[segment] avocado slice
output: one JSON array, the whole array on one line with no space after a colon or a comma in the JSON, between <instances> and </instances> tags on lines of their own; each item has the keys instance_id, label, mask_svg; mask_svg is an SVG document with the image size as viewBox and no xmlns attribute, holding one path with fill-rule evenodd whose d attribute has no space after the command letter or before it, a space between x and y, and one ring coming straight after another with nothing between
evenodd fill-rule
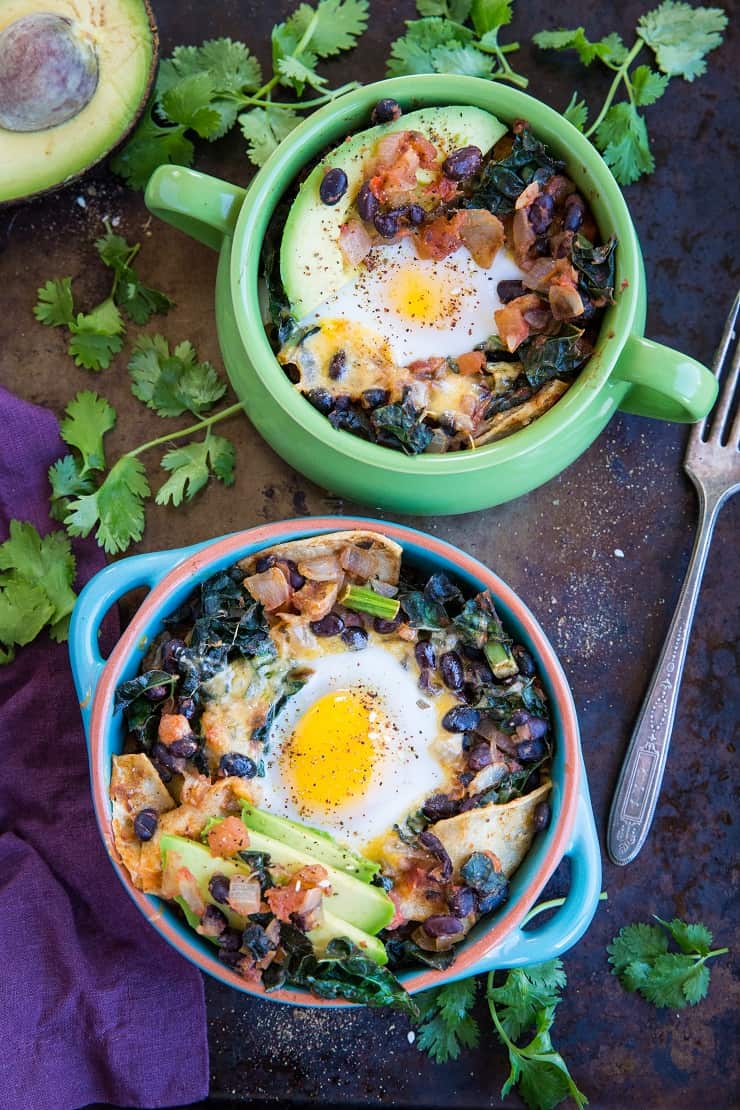
<instances>
[{"instance_id":1,"label":"avocado slice","mask_svg":"<svg viewBox=\"0 0 740 1110\"><path fill-rule=\"evenodd\" d=\"M330 834L322 830L256 808L246 803L242 811L242 819L247 828L271 837L299 851L304 851L323 864L331 866L354 876L368 884L381 868L379 864L338 844Z\"/></svg>"},{"instance_id":2,"label":"avocado slice","mask_svg":"<svg viewBox=\"0 0 740 1110\"><path fill-rule=\"evenodd\" d=\"M164 870L175 869L184 865L194 875L203 901L217 906L226 916L231 926L244 930L248 920L213 898L208 888L209 881L214 874L222 874L229 878L238 874L248 877L251 873L250 868L240 861L215 857L203 844L179 836L166 834L161 837L160 844ZM315 950L321 954L333 938L346 937L376 963L382 966L387 963L387 954L381 941L328 910L324 909L322 922L307 934ZM181 897L176 896L175 900L184 912L186 919L193 929L197 928L199 921Z\"/></svg>"},{"instance_id":3,"label":"avocado slice","mask_svg":"<svg viewBox=\"0 0 740 1110\"><path fill-rule=\"evenodd\" d=\"M347 266L339 245L340 228L351 215L356 195L364 179L365 163L373 147L384 134L401 130L414 130L422 133L439 148L444 156L462 146L475 145L486 154L506 132L507 127L485 110L466 106L447 106L421 109L404 115L390 123L369 128L351 136L322 160L305 180L291 208L283 230L280 259L282 282L295 317L300 320L335 293L354 276L358 269ZM339 167L347 174L348 189L336 205L328 206L320 200L319 187L326 171L329 167Z\"/></svg>"},{"instance_id":4,"label":"avocado slice","mask_svg":"<svg viewBox=\"0 0 740 1110\"><path fill-rule=\"evenodd\" d=\"M0 6L0 203L15 201L53 189L74 179L109 153L133 127L147 102L155 71L157 52L157 33L148 0L53 0L13 0Z\"/></svg>"}]
</instances>

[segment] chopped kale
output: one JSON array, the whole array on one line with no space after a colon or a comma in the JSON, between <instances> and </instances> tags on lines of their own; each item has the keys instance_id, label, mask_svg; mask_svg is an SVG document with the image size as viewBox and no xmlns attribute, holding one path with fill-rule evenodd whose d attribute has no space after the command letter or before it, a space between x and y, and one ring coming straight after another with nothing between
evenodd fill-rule
<instances>
[{"instance_id":1,"label":"chopped kale","mask_svg":"<svg viewBox=\"0 0 740 1110\"><path fill-rule=\"evenodd\" d=\"M486 590L465 603L460 613L455 617L454 624L465 643L480 649L484 648L489 639L504 643L510 643L511 639L505 634L503 627L494 607L491 595Z\"/></svg>"},{"instance_id":2,"label":"chopped kale","mask_svg":"<svg viewBox=\"0 0 740 1110\"><path fill-rule=\"evenodd\" d=\"M297 956L295 947L291 952L288 972L291 982L307 987L322 998L344 998L350 1001L374 1007L393 1006L415 1019L419 1013L411 997L388 968L380 966L364 955L359 948L346 938L339 937L331 940L322 956L318 957L312 954Z\"/></svg>"},{"instance_id":3,"label":"chopped kale","mask_svg":"<svg viewBox=\"0 0 740 1110\"><path fill-rule=\"evenodd\" d=\"M460 869L460 874L466 885L476 891L479 901L479 910L484 913L489 912L505 901L508 896L509 882L505 875L496 869L490 857L482 852L474 852Z\"/></svg>"},{"instance_id":4,"label":"chopped kale","mask_svg":"<svg viewBox=\"0 0 740 1110\"><path fill-rule=\"evenodd\" d=\"M420 590L400 595L400 603L408 624L414 628L434 631L443 629L449 625L450 621L443 604L428 598Z\"/></svg>"},{"instance_id":5,"label":"chopped kale","mask_svg":"<svg viewBox=\"0 0 740 1110\"><path fill-rule=\"evenodd\" d=\"M270 706L263 724L254 729L251 735L251 739L264 745L266 750L267 741L272 724L288 700L304 686L307 680L307 675L292 670L283 678L278 695ZM261 773L264 777L264 765L261 763L262 769Z\"/></svg>"},{"instance_id":6,"label":"chopped kale","mask_svg":"<svg viewBox=\"0 0 740 1110\"><path fill-rule=\"evenodd\" d=\"M463 596L461 590L442 572L431 575L424 588L424 596L431 602L435 602L444 605L454 602L462 604Z\"/></svg>"},{"instance_id":7,"label":"chopped kale","mask_svg":"<svg viewBox=\"0 0 740 1110\"><path fill-rule=\"evenodd\" d=\"M254 959L258 961L264 958L269 952L273 950L276 946L267 935L265 928L261 925L256 923L250 923L244 931L243 936L243 946L247 949Z\"/></svg>"},{"instance_id":8,"label":"chopped kale","mask_svg":"<svg viewBox=\"0 0 740 1110\"><path fill-rule=\"evenodd\" d=\"M268 853L262 853L254 851L245 850L238 852L239 857L249 866L256 875L259 880L262 891L271 888L274 884L268 869L270 862L270 857Z\"/></svg>"},{"instance_id":9,"label":"chopped kale","mask_svg":"<svg viewBox=\"0 0 740 1110\"><path fill-rule=\"evenodd\" d=\"M288 204L282 204L276 211L273 221L264 241L262 254L263 274L268 296L268 310L278 344L281 347L296 329L296 321L292 314L290 305L285 293L280 274L280 254L277 236L285 221L289 208Z\"/></svg>"},{"instance_id":10,"label":"chopped kale","mask_svg":"<svg viewBox=\"0 0 740 1110\"><path fill-rule=\"evenodd\" d=\"M157 735L161 706L142 695L129 704L125 711L126 720L129 731L135 735L138 742L144 751L149 751Z\"/></svg>"},{"instance_id":11,"label":"chopped kale","mask_svg":"<svg viewBox=\"0 0 740 1110\"><path fill-rule=\"evenodd\" d=\"M612 236L606 243L600 246L595 246L583 235L577 234L573 242L572 255L573 263L579 274L579 286L595 302L613 303L615 260L614 254L617 243L616 237Z\"/></svg>"},{"instance_id":12,"label":"chopped kale","mask_svg":"<svg viewBox=\"0 0 740 1110\"><path fill-rule=\"evenodd\" d=\"M418 834L426 829L429 823L428 819L420 809L414 814L408 816L402 825L394 824L393 828L400 840L406 844L416 846Z\"/></svg>"},{"instance_id":13,"label":"chopped kale","mask_svg":"<svg viewBox=\"0 0 740 1110\"><path fill-rule=\"evenodd\" d=\"M423 420L423 412L415 408L408 398L401 403L394 403L377 408L370 414L370 421L377 437L381 442L394 441L391 445L396 446L400 445L407 454L417 454L423 452L432 440L433 432Z\"/></svg>"},{"instance_id":14,"label":"chopped kale","mask_svg":"<svg viewBox=\"0 0 740 1110\"><path fill-rule=\"evenodd\" d=\"M428 951L422 948L409 938L403 938L396 936L391 936L384 941L389 960L389 966L394 969L405 968L410 964L420 964L442 970L448 968L454 962L455 954L453 950L441 951Z\"/></svg>"},{"instance_id":15,"label":"chopped kale","mask_svg":"<svg viewBox=\"0 0 740 1110\"><path fill-rule=\"evenodd\" d=\"M583 330L567 324L557 336L537 335L526 340L518 347L517 352L522 363L526 377L532 387L537 388L557 377L562 377L572 373L584 363L590 354L590 345L583 339Z\"/></svg>"},{"instance_id":16,"label":"chopped kale","mask_svg":"<svg viewBox=\"0 0 740 1110\"><path fill-rule=\"evenodd\" d=\"M465 204L473 208L484 208L499 216L514 212L516 199L531 182L546 183L553 175L565 169L565 163L554 158L546 145L536 139L528 128L524 128L515 137L510 154L498 162L492 159L486 163L479 178Z\"/></svg>"},{"instance_id":17,"label":"chopped kale","mask_svg":"<svg viewBox=\"0 0 740 1110\"><path fill-rule=\"evenodd\" d=\"M172 687L177 680L173 675L158 669L150 670L120 684L116 689L114 703L114 710L126 709L149 690L154 690L158 687L166 687L167 693L171 693ZM152 702L146 699L149 703L151 709Z\"/></svg>"}]
</instances>

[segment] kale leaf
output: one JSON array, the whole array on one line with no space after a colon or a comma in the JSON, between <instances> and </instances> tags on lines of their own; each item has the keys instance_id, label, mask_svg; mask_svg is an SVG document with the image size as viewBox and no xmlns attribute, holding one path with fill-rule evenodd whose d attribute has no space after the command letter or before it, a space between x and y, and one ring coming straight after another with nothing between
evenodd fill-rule
<instances>
[{"instance_id":1,"label":"kale leaf","mask_svg":"<svg viewBox=\"0 0 740 1110\"><path fill-rule=\"evenodd\" d=\"M585 236L578 234L574 239L572 251L573 263L579 274L579 285L594 302L613 303L616 237L612 236L604 245L594 246Z\"/></svg>"},{"instance_id":2,"label":"kale leaf","mask_svg":"<svg viewBox=\"0 0 740 1110\"><path fill-rule=\"evenodd\" d=\"M411 964L420 964L442 970L446 969L454 962L455 954L452 950L434 952L423 949L409 938L392 936L384 941L391 968L404 968Z\"/></svg>"},{"instance_id":3,"label":"kale leaf","mask_svg":"<svg viewBox=\"0 0 740 1110\"><path fill-rule=\"evenodd\" d=\"M400 445L407 454L417 454L424 451L432 439L432 431L422 420L422 411L415 408L408 398L401 403L395 403L379 407L372 412L370 419L376 435L381 442L388 442L392 446Z\"/></svg>"},{"instance_id":4,"label":"kale leaf","mask_svg":"<svg viewBox=\"0 0 740 1110\"><path fill-rule=\"evenodd\" d=\"M545 144L536 139L527 127L515 135L511 153L500 161L490 160L484 167L479 180L466 202L467 206L474 208L484 208L499 216L514 212L516 199L533 180L543 185L556 173L564 169L565 163L555 159Z\"/></svg>"},{"instance_id":5,"label":"kale leaf","mask_svg":"<svg viewBox=\"0 0 740 1110\"><path fill-rule=\"evenodd\" d=\"M389 969L380 966L366 956L348 938L334 937L328 944L324 954L318 957L305 952L305 948L294 937L290 937L286 946L286 926L281 928L281 943L288 954L288 977L292 983L307 987L322 998L344 998L350 1001L374 1007L393 1006L415 1019L419 1012L411 997Z\"/></svg>"},{"instance_id":6,"label":"kale leaf","mask_svg":"<svg viewBox=\"0 0 740 1110\"><path fill-rule=\"evenodd\" d=\"M178 679L165 671L154 669L138 675L134 678L121 683L116 689L114 703L114 710L126 709L147 691L160 686L171 687Z\"/></svg>"},{"instance_id":7,"label":"kale leaf","mask_svg":"<svg viewBox=\"0 0 740 1110\"><path fill-rule=\"evenodd\" d=\"M557 336L537 335L523 342L517 349L527 379L533 388L538 388L550 380L572 373L582 365L590 354L590 346L583 338L583 331L569 324Z\"/></svg>"}]
</instances>

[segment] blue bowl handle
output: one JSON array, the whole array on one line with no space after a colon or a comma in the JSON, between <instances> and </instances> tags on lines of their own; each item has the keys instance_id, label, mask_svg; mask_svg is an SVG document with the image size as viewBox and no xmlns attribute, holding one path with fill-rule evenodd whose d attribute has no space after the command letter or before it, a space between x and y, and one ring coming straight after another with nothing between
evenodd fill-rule
<instances>
[{"instance_id":1,"label":"blue bowl handle","mask_svg":"<svg viewBox=\"0 0 740 1110\"><path fill-rule=\"evenodd\" d=\"M98 640L101 624L108 610L128 591L144 586L152 587L176 564L201 545L195 547L133 556L109 565L93 577L80 593L73 612L70 626L69 645L72 670L86 734L88 730L94 691L106 662L100 654Z\"/></svg>"},{"instance_id":2,"label":"blue bowl handle","mask_svg":"<svg viewBox=\"0 0 740 1110\"><path fill-rule=\"evenodd\" d=\"M595 913L600 895L602 874L599 843L589 796L584 765L572 839L564 855L570 859L571 868L570 887L565 902L546 923L537 928L515 929L466 975L476 975L496 969L530 965L554 958L572 947L585 932Z\"/></svg>"}]
</instances>

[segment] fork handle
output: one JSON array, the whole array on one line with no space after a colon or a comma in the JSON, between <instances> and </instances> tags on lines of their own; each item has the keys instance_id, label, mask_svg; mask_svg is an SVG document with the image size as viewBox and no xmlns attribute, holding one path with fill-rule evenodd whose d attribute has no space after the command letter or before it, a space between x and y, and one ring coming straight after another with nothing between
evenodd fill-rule
<instances>
[{"instance_id":1,"label":"fork handle","mask_svg":"<svg viewBox=\"0 0 740 1110\"><path fill-rule=\"evenodd\" d=\"M678 602L659 660L630 741L615 790L607 829L607 851L613 863L624 866L635 858L644 844L652 823L662 782L673 727L689 637L710 543L722 498L708 500L701 491L700 496L700 522L689 564Z\"/></svg>"}]
</instances>

